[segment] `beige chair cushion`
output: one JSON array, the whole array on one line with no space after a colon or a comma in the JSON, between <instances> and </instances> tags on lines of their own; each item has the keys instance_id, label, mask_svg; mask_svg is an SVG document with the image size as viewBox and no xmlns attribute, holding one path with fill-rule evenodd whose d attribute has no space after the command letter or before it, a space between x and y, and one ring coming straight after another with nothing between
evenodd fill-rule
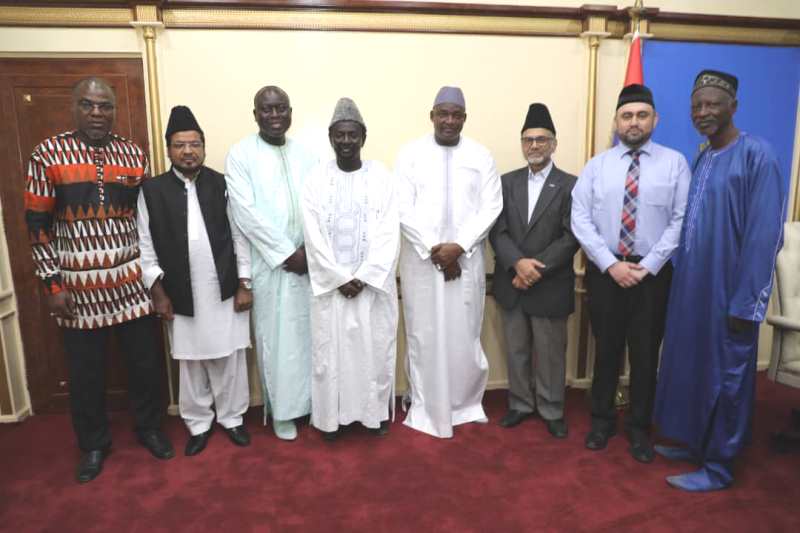
<instances>
[{"instance_id":1,"label":"beige chair cushion","mask_svg":"<svg viewBox=\"0 0 800 533\"><path fill-rule=\"evenodd\" d=\"M784 245L777 258L776 271L776 281L778 297L779 316L786 322L800 323L800 221L785 224ZM775 341L779 342L779 349L773 351L773 358L779 357L779 364L773 361L772 368L777 374L786 373L794 375L800 380L800 332L773 324L776 329ZM777 376L778 381L787 381Z\"/></svg>"}]
</instances>

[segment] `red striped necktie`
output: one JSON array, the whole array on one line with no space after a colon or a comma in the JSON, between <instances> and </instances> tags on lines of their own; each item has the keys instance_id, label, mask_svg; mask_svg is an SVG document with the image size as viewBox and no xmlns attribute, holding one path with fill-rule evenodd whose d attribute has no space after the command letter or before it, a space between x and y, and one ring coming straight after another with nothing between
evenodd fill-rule
<instances>
[{"instance_id":1,"label":"red striped necktie","mask_svg":"<svg viewBox=\"0 0 800 533\"><path fill-rule=\"evenodd\" d=\"M618 247L619 254L626 257L632 255L634 250L639 179L640 174L639 157L641 152L632 150L627 153L631 155L631 162L627 172L625 187L625 193L623 203L620 236Z\"/></svg>"}]
</instances>

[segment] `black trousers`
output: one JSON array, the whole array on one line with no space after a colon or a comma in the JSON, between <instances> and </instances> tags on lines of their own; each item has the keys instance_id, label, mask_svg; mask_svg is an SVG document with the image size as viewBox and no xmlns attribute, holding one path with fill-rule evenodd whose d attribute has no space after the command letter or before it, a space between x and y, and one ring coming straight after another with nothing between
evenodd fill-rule
<instances>
[{"instance_id":1,"label":"black trousers","mask_svg":"<svg viewBox=\"0 0 800 533\"><path fill-rule=\"evenodd\" d=\"M69 389L73 427L81 450L86 451L106 449L112 445L105 405L106 354L109 336L114 333L127 361L130 399L135 418L135 429L139 432L160 428L163 412L161 393L161 379L160 351L157 347L156 324L154 319L149 316L107 327L89 330L62 328L63 340L68 362L70 384Z\"/></svg>"},{"instance_id":2,"label":"black trousers","mask_svg":"<svg viewBox=\"0 0 800 533\"><path fill-rule=\"evenodd\" d=\"M656 276L649 275L638 285L627 289L620 287L608 273L602 273L591 263L587 263L587 280L590 320L596 343L594 367L591 395L592 429L608 431L616 427L615 397L626 343L630 365L630 409L626 417L626 429L648 431L650 426L655 394L660 345L664 334L667 302L672 275L672 265L668 261Z\"/></svg>"}]
</instances>

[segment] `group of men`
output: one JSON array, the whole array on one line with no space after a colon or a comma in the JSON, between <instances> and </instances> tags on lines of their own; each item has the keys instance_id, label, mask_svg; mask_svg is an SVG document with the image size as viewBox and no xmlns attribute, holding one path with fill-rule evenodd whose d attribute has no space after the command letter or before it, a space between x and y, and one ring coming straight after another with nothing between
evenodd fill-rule
<instances>
[{"instance_id":1,"label":"group of men","mask_svg":"<svg viewBox=\"0 0 800 533\"><path fill-rule=\"evenodd\" d=\"M189 108L173 107L165 137L172 169L149 179L147 157L137 145L112 133L116 100L110 85L95 77L79 82L72 93L76 129L43 141L31 156L24 202L37 273L44 283L51 312L62 329L69 366L72 417L81 453L76 480L87 483L99 474L111 444L103 400L105 343L113 330L127 355L137 437L160 460L175 456L163 431L154 315L166 322L173 358L180 362L179 408L190 434L184 454L195 455L206 447L215 418L235 445L251 443L242 418L249 404L246 350L254 339L264 406L278 439L295 440L297 419L307 415L326 440L336 440L342 426L357 422L384 436L394 413L395 352L398 321L397 271L405 319L409 387L405 425L436 437L451 438L456 424L488 422L481 403L489 371L480 339L486 289L485 240L491 241L496 261L492 292L502 310L508 361L509 409L499 424L510 429L537 413L555 438L568 436L564 408L567 319L574 309L574 258L579 246L586 252L590 321L597 342L592 389L592 423L585 447L599 451L616 432L615 392L626 343L631 367L631 408L625 424L634 459L653 461L650 427L653 415L663 434L686 444L687 448L654 447L663 456L699 462L702 469L667 481L686 490L714 490L732 484L732 461L746 439L752 409L757 332L771 288L772 267L780 244L786 191L767 143L734 128L737 79L721 72L702 71L692 90L692 118L710 143L695 163L693 180L684 156L649 139L658 119L652 92L641 84L624 88L614 117L619 144L590 160L578 179L553 165L557 131L546 105L531 104L521 131L521 150L527 166L499 177L489 150L461 133L467 117L464 95L456 86L439 89L430 112L433 132L402 148L392 174L380 162L360 159L368 129L355 101L339 99L328 128L335 159L319 162L309 149L287 137L293 113L288 94L271 85L255 93L253 114L259 130L230 148L223 174L205 166L205 136ZM665 341L657 390L655 383L662 337Z\"/></svg>"}]
</instances>

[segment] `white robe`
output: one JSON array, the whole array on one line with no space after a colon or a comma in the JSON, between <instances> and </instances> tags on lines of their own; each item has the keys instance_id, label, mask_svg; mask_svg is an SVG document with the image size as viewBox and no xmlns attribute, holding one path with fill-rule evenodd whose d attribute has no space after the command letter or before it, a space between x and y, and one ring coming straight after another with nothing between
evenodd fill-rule
<instances>
[{"instance_id":1,"label":"white robe","mask_svg":"<svg viewBox=\"0 0 800 533\"><path fill-rule=\"evenodd\" d=\"M269 411L275 420L289 420L309 414L311 407L310 377L311 371L311 353L309 309L310 289L307 275L298 275L282 270L283 262L303 244L302 214L299 206L303 181L316 163L316 158L302 146L289 139L280 147L268 144L256 133L245 138L232 147L227 157L225 173L233 218L251 245L254 300L253 309L254 336L264 399L264 422Z\"/></svg>"},{"instance_id":2,"label":"white robe","mask_svg":"<svg viewBox=\"0 0 800 533\"><path fill-rule=\"evenodd\" d=\"M398 309L395 274L399 240L399 221L392 176L380 162L364 161L361 169L353 172L341 171L334 160L317 167L306 182L303 198L305 239L313 296L311 302L312 342L312 424L320 430L328 432L356 421L375 429L388 417L393 394ZM347 299L337 290L355 277L367 285L355 298Z\"/></svg>"},{"instance_id":3,"label":"white robe","mask_svg":"<svg viewBox=\"0 0 800 533\"><path fill-rule=\"evenodd\" d=\"M484 311L485 289L484 249L486 236L502 208L501 186L493 158L487 149L473 140L462 136L458 145L451 147L438 146L432 134L415 141L404 147L398 156L395 170L401 195L400 211L403 242L400 257L401 288L407 341L407 369L410 387L411 406L404 423L417 430L442 438L453 437L453 425L486 419L481 403L488 376L488 363L480 342L480 334ZM466 252L458 259L463 274L456 280L445 282L442 272L437 270L430 259L432 246L446 242L457 242Z\"/></svg>"}]
</instances>

